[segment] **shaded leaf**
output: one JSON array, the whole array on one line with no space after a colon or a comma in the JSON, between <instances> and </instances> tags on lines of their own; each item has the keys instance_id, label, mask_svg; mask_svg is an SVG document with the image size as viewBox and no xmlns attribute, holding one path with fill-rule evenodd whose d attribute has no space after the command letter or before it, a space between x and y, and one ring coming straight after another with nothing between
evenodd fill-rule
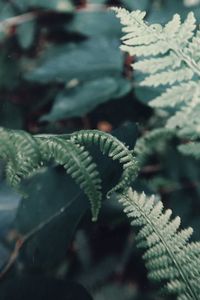
<instances>
[{"instance_id":1,"label":"shaded leaf","mask_svg":"<svg viewBox=\"0 0 200 300\"><path fill-rule=\"evenodd\" d=\"M54 300L57 298L60 300L79 300L77 299L86 300L92 300L92 298L84 288L80 284L68 281L64 281L56 279L39 276L26 276L20 277L5 281L1 286L0 291L1 300L45 300L43 299L50 300Z\"/></svg>"},{"instance_id":2,"label":"shaded leaf","mask_svg":"<svg viewBox=\"0 0 200 300\"><path fill-rule=\"evenodd\" d=\"M121 27L120 23L112 11L106 11L101 10L103 11L78 11L75 15L73 21L65 29L74 32L78 32L84 35L97 37L98 36L102 36L107 37L105 36L119 38L121 33Z\"/></svg>"},{"instance_id":3,"label":"shaded leaf","mask_svg":"<svg viewBox=\"0 0 200 300\"><path fill-rule=\"evenodd\" d=\"M28 21L30 22L23 23L18 26L16 32L20 46L25 49L29 48L32 44L34 39L35 32L35 28L36 24L35 21Z\"/></svg>"},{"instance_id":4,"label":"shaded leaf","mask_svg":"<svg viewBox=\"0 0 200 300\"><path fill-rule=\"evenodd\" d=\"M84 84L72 89L71 90L67 89L57 95L56 99L51 110L49 114L45 115L40 119L43 121L54 121L66 118L73 117L83 116L89 112L93 109L98 105L113 99L121 97L129 92L131 88L131 83L127 80L122 78L108 77L103 77L105 78L98 79L84 83Z\"/></svg>"},{"instance_id":5,"label":"shaded leaf","mask_svg":"<svg viewBox=\"0 0 200 300\"><path fill-rule=\"evenodd\" d=\"M138 10L136 9L143 10L147 10L149 5L151 4L148 4L152 1L148 0L139 0L141 1L133 0L123 0L122 2L124 6L128 9L132 11L133 10Z\"/></svg>"},{"instance_id":6,"label":"shaded leaf","mask_svg":"<svg viewBox=\"0 0 200 300\"><path fill-rule=\"evenodd\" d=\"M35 267L44 268L48 266L53 266L61 261L65 257L67 248L70 242L75 229L81 218L88 208L88 202L72 180L63 171L61 173L54 169L49 169L32 178L30 182L26 184L25 192L29 195L28 199L23 199L19 207L16 222L18 230L23 234L27 234L42 224L44 224L43 229L38 231L27 244L24 249L24 256L29 264Z\"/></svg>"},{"instance_id":7,"label":"shaded leaf","mask_svg":"<svg viewBox=\"0 0 200 300\"><path fill-rule=\"evenodd\" d=\"M30 1L24 0L16 0L14 1L13 1L20 9L25 10L26 10L30 8L37 8L52 9L61 12L71 12L73 8L72 2L69 0L50 0L52 1L46 0L28 0Z\"/></svg>"},{"instance_id":8,"label":"shaded leaf","mask_svg":"<svg viewBox=\"0 0 200 300\"><path fill-rule=\"evenodd\" d=\"M16 216L17 210L18 207L21 199L21 196L9 188L5 182L1 182L0 185L0 235L1 237L4 233L4 231L7 231L13 224L13 222Z\"/></svg>"},{"instance_id":9,"label":"shaded leaf","mask_svg":"<svg viewBox=\"0 0 200 300\"><path fill-rule=\"evenodd\" d=\"M89 80L100 77L112 75L113 76L120 75L123 69L123 56L118 47L118 42L115 40L109 40L102 38L97 39L92 39L83 43L67 45L53 48L45 52L39 61L37 67L25 75L26 79L43 83L54 82L66 82L73 79L82 80Z\"/></svg>"}]
</instances>

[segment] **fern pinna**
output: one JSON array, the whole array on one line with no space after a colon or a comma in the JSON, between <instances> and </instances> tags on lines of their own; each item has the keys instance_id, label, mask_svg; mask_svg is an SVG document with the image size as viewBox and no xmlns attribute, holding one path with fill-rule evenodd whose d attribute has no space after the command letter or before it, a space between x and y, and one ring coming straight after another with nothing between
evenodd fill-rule
<instances>
[{"instance_id":1,"label":"fern pinna","mask_svg":"<svg viewBox=\"0 0 200 300\"><path fill-rule=\"evenodd\" d=\"M131 225L142 227L138 234L136 239L139 246L147 249L144 256L149 273L149 278L158 281L164 280L166 283L166 288L169 293L177 295L179 300L196 300L200 299L200 288L199 284L200 278L200 270L199 266L200 258L200 242L195 242L189 243L188 241L193 232L192 228L181 230L179 229L181 219L177 217L171 221L172 210L168 209L163 213L163 205L161 201L157 200L154 196L148 197L144 194L139 194L129 189L128 193L122 194L119 201L123 204L125 213L132 219Z\"/></svg>"},{"instance_id":2,"label":"fern pinna","mask_svg":"<svg viewBox=\"0 0 200 300\"><path fill-rule=\"evenodd\" d=\"M193 13L189 13L185 21L181 24L181 19L179 15L175 14L172 20L164 26L157 24L150 25L144 20L146 13L138 10L131 13L124 9L114 8L123 26L123 31L125 34L122 38L123 43L121 49L140 59L133 64L134 69L144 74L145 78L140 84L141 86L154 87L163 86L164 92L150 102L151 106L157 108L166 108L173 107L176 111L174 115L169 117L167 121L167 127L172 128L178 127L185 132L199 132L200 124L200 120L199 116L200 110L200 53L199 49L200 45L200 31L196 24L196 20Z\"/></svg>"},{"instance_id":3,"label":"fern pinna","mask_svg":"<svg viewBox=\"0 0 200 300\"><path fill-rule=\"evenodd\" d=\"M0 159L4 160L6 165L6 176L8 181L13 187L18 188L21 180L30 176L40 167L52 160L65 168L67 173L71 176L84 192L90 201L93 218L94 222L97 218L101 205L102 196L100 175L97 166L88 150L85 149L85 146L93 144L99 147L103 154L108 156L113 160L118 160L124 169L120 183L109 192L109 194L114 191L126 189L135 178L138 170L136 161L132 152L125 145L112 135L95 130L86 130L67 135L61 135L57 136L51 135L43 135L33 136L23 131L17 131L0 128Z\"/></svg>"}]
</instances>

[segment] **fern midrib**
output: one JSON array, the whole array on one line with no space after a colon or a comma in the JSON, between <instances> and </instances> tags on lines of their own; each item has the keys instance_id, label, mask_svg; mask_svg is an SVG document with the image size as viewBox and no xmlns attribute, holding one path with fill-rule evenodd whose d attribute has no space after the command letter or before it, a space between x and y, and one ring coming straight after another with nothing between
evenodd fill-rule
<instances>
[{"instance_id":1,"label":"fern midrib","mask_svg":"<svg viewBox=\"0 0 200 300\"><path fill-rule=\"evenodd\" d=\"M71 152L71 155L79 168L81 169L81 173L85 175L87 177L87 181L90 182L90 186L92 186L93 188L94 184L92 180L91 181L91 176L88 175L88 172L85 172L86 168L86 167L82 165L84 164L80 162L82 161L76 158L80 156L77 156L80 154L78 153L74 154L72 150ZM96 191L94 188L95 192L96 192Z\"/></svg>"},{"instance_id":2,"label":"fern midrib","mask_svg":"<svg viewBox=\"0 0 200 300\"><path fill-rule=\"evenodd\" d=\"M173 254L173 251L169 248L162 235L159 231L151 220L135 202L134 201L134 205L137 207L141 214L143 216L153 229L155 233L156 233L160 240L163 244L167 251L171 259L179 273L184 282L187 287L188 292L193 298L194 299L199 300L198 296L195 291L194 292L190 283L187 279L187 274L185 274L181 267L180 263L176 260ZM122 194L127 200L129 204L132 204L126 194Z\"/></svg>"},{"instance_id":3,"label":"fern midrib","mask_svg":"<svg viewBox=\"0 0 200 300\"><path fill-rule=\"evenodd\" d=\"M200 78L200 69L196 63L195 61L185 54L184 54L182 50L177 50L174 48L173 48L170 50L174 51L175 54L179 56L182 60L183 61L192 69L194 73L198 75Z\"/></svg>"},{"instance_id":4,"label":"fern midrib","mask_svg":"<svg viewBox=\"0 0 200 300\"><path fill-rule=\"evenodd\" d=\"M193 72L199 76L200 76L200 69L194 60L192 59L188 56L181 51L183 50L176 50L179 48L179 44L178 47L170 47L171 50L177 55L181 58L181 60L185 62L193 71ZM156 36L157 39L160 39L166 41L166 40L170 42L170 39L169 41L166 35L161 35L159 36L149 25L149 23L145 24L145 22L143 19L144 23L139 22L137 19L132 16L136 23L137 23L141 26L142 24L143 26L147 31L151 31L152 34Z\"/></svg>"},{"instance_id":5,"label":"fern midrib","mask_svg":"<svg viewBox=\"0 0 200 300\"><path fill-rule=\"evenodd\" d=\"M71 154L71 155L79 168L80 168L81 172L87 179L86 179L89 184L90 188L94 191L92 192L97 195L98 194L98 190L95 187L95 185L92 179L92 175L91 177L87 170L86 166L84 166L84 164L79 158L80 152L79 154L77 150L78 149L74 148L78 146L76 145L71 144L70 147L71 148L72 145L73 149L70 149ZM96 220L96 218L93 218L93 220Z\"/></svg>"},{"instance_id":6,"label":"fern midrib","mask_svg":"<svg viewBox=\"0 0 200 300\"><path fill-rule=\"evenodd\" d=\"M83 130L85 131L80 131L76 133L72 133L72 139L74 136L75 140L80 134L81 137L89 133L91 133L93 134L92 139L87 141L83 141L84 144L93 144L97 146L99 146L100 143L105 136L105 139L110 141L110 145L109 149L106 149L104 145L105 151L102 151L103 155L106 155L106 151L108 154L108 156L115 160L115 159L120 161L121 158L115 158L115 154L114 156L109 154L112 154L112 150L110 153L110 149L111 145L112 144L116 145L117 148L119 145L126 155L126 157L128 157L130 162L134 162L132 164L132 166L136 167L136 162L134 161L134 157L133 155L126 145L121 141L116 138L116 137L109 134L105 132L103 132L96 130ZM98 136L97 139L95 139L95 134L99 135ZM123 165L123 169L125 170L128 169L124 167L124 163Z\"/></svg>"},{"instance_id":7,"label":"fern midrib","mask_svg":"<svg viewBox=\"0 0 200 300\"><path fill-rule=\"evenodd\" d=\"M5 143L8 151L6 151L10 153L8 155L6 152L6 157L2 157L3 160L7 159L8 161L12 162L14 167L15 171L17 170L17 166L16 157L15 149L14 147L10 145L10 139L9 141L5 140L4 141L3 143Z\"/></svg>"}]
</instances>

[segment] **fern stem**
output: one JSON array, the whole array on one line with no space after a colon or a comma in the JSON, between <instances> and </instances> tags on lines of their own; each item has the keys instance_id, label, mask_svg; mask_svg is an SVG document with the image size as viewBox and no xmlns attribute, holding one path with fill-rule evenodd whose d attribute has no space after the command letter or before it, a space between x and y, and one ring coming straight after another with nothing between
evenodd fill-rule
<instances>
[{"instance_id":1,"label":"fern stem","mask_svg":"<svg viewBox=\"0 0 200 300\"><path fill-rule=\"evenodd\" d=\"M173 252L165 241L165 239L158 229L156 227L154 224L154 223L144 211L134 202L134 206L135 205L137 209L144 218L148 224L150 224L151 227L155 233L157 235L164 246L168 253L170 258L178 271L184 283L187 288L189 294L194 300L198 300L199 298L195 291L193 289L190 283L187 279L187 274L183 271L181 266L179 262L176 260L176 256ZM125 198L130 205L132 205L132 203L127 195L128 194L123 193L120 195Z\"/></svg>"},{"instance_id":2,"label":"fern stem","mask_svg":"<svg viewBox=\"0 0 200 300\"><path fill-rule=\"evenodd\" d=\"M34 138L43 138L47 139L53 137L66 138L70 138L71 136L71 134L38 134L34 135Z\"/></svg>"},{"instance_id":3,"label":"fern stem","mask_svg":"<svg viewBox=\"0 0 200 300\"><path fill-rule=\"evenodd\" d=\"M196 63L195 61L185 54L184 54L182 50L177 50L174 48L173 48L170 50L174 51L175 54L179 56L182 60L183 61L191 68L193 72L199 76L200 76L200 69Z\"/></svg>"}]
</instances>

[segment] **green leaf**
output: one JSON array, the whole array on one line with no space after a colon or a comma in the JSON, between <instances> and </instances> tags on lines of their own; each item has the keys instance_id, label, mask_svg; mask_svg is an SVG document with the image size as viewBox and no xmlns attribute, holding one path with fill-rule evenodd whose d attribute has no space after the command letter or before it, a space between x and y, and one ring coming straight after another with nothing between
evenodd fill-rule
<instances>
[{"instance_id":1,"label":"green leaf","mask_svg":"<svg viewBox=\"0 0 200 300\"><path fill-rule=\"evenodd\" d=\"M17 0L13 1L20 9L25 10L29 9L30 8L37 8L52 9L61 12L71 12L73 9L73 5L71 1L69 0L50 0L52 1L46 0L28 0L30 1L24 0Z\"/></svg>"},{"instance_id":2,"label":"green leaf","mask_svg":"<svg viewBox=\"0 0 200 300\"><path fill-rule=\"evenodd\" d=\"M35 21L30 21L20 24L17 28L16 33L20 46L25 49L29 48L32 44L34 39L35 32L36 26L35 28L36 24Z\"/></svg>"},{"instance_id":3,"label":"green leaf","mask_svg":"<svg viewBox=\"0 0 200 300\"><path fill-rule=\"evenodd\" d=\"M87 82L72 89L67 89L57 95L56 99L51 110L49 114L45 115L40 119L43 121L54 121L71 117L76 117L83 116L89 112L97 106L112 99L121 97L129 92L131 88L131 84L128 80L121 78L110 77L102 78Z\"/></svg>"},{"instance_id":4,"label":"green leaf","mask_svg":"<svg viewBox=\"0 0 200 300\"><path fill-rule=\"evenodd\" d=\"M136 9L143 10L147 10L149 5L150 0L139 0L141 1L135 0L122 0L122 2L125 8L129 9L130 10L138 10Z\"/></svg>"},{"instance_id":5,"label":"green leaf","mask_svg":"<svg viewBox=\"0 0 200 300\"><path fill-rule=\"evenodd\" d=\"M15 14L15 13L10 3L0 3L0 22L4 21L5 20L14 16ZM1 24L0 29L0 41L3 41L7 36L7 30L6 26L5 26Z\"/></svg>"},{"instance_id":6,"label":"green leaf","mask_svg":"<svg viewBox=\"0 0 200 300\"><path fill-rule=\"evenodd\" d=\"M89 5L90 4L103 5L104 5L106 1L104 0L88 0Z\"/></svg>"},{"instance_id":7,"label":"green leaf","mask_svg":"<svg viewBox=\"0 0 200 300\"><path fill-rule=\"evenodd\" d=\"M101 10L103 11L78 11L75 15L73 20L70 24L66 26L66 30L72 31L73 32L77 32L87 36L94 36L92 37L102 36L106 37L106 36L110 37L108 38L115 37L119 38L121 33L121 26L119 21L117 20L112 11L105 11Z\"/></svg>"},{"instance_id":8,"label":"green leaf","mask_svg":"<svg viewBox=\"0 0 200 300\"><path fill-rule=\"evenodd\" d=\"M18 206L21 199L21 196L12 190L5 182L1 182L0 185L0 237L2 236L2 232L6 230L12 225L14 220L16 216Z\"/></svg>"},{"instance_id":9,"label":"green leaf","mask_svg":"<svg viewBox=\"0 0 200 300\"><path fill-rule=\"evenodd\" d=\"M23 125L23 116L20 107L8 101L2 101L0 105L0 126L12 129L22 129Z\"/></svg>"},{"instance_id":10,"label":"green leaf","mask_svg":"<svg viewBox=\"0 0 200 300\"><path fill-rule=\"evenodd\" d=\"M0 243L0 268L3 268L8 260L10 256L10 251L2 244L4 243Z\"/></svg>"},{"instance_id":11,"label":"green leaf","mask_svg":"<svg viewBox=\"0 0 200 300\"><path fill-rule=\"evenodd\" d=\"M56 279L50 277L50 276L46 277L37 274L36 276L30 275L15 277L9 280L4 281L1 285L0 296L2 300L18 300L16 299L25 300L45 300L43 299L49 300L56 299L59 295L59 300L92 300L92 298L89 294L84 287L77 283L69 281Z\"/></svg>"},{"instance_id":12,"label":"green leaf","mask_svg":"<svg viewBox=\"0 0 200 300\"><path fill-rule=\"evenodd\" d=\"M5 45L1 48L0 57L0 88L5 88L9 90L14 90L12 89L16 88L20 81L20 74L19 65L19 61L14 58L7 47Z\"/></svg>"},{"instance_id":13,"label":"green leaf","mask_svg":"<svg viewBox=\"0 0 200 300\"><path fill-rule=\"evenodd\" d=\"M123 68L123 55L118 48L118 42L115 40L110 40L103 38L99 38L97 39L92 39L83 43L67 45L52 48L46 51L38 62L37 67L25 75L26 79L42 83L55 82L66 82L75 79L84 81L85 79L89 80L105 76L114 76L121 75Z\"/></svg>"},{"instance_id":14,"label":"green leaf","mask_svg":"<svg viewBox=\"0 0 200 300\"><path fill-rule=\"evenodd\" d=\"M198 142L192 142L190 143L181 145L178 147L179 151L185 155L192 156L196 158L197 159L199 159L200 157L200 143Z\"/></svg>"},{"instance_id":15,"label":"green leaf","mask_svg":"<svg viewBox=\"0 0 200 300\"><path fill-rule=\"evenodd\" d=\"M37 232L29 241L24 248L22 257L24 257L30 266L45 269L54 266L62 261L65 257L67 248L70 242L77 225L84 214L89 207L88 202L72 180L63 172L59 172L55 169L48 169L30 180L30 182L26 182L25 192L30 196L25 199L23 199L18 209L18 212L16 220L16 225L20 233L27 234L34 229L45 223L42 230Z\"/></svg>"}]
</instances>

